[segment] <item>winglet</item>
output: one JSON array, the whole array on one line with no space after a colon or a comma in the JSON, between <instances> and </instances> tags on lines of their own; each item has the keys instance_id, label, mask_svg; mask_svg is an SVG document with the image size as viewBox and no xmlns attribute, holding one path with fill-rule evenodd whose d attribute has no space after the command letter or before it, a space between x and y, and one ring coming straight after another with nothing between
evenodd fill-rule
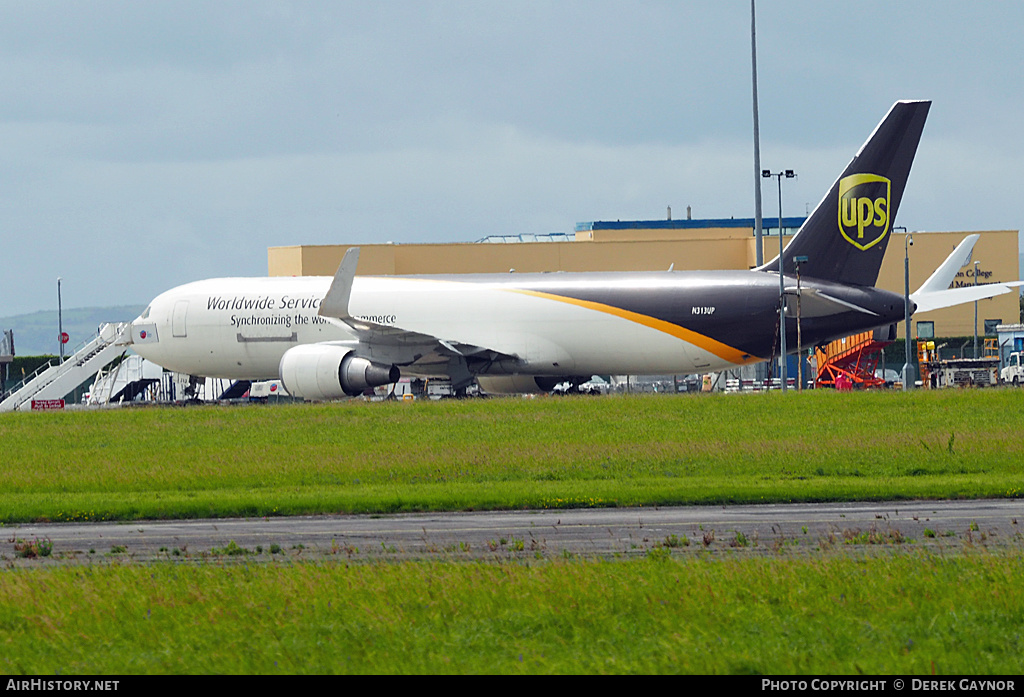
<instances>
[{"instance_id":1,"label":"winglet","mask_svg":"<svg viewBox=\"0 0 1024 697\"><path fill-rule=\"evenodd\" d=\"M915 315L925 312L989 298L1012 292L1023 285L1024 281L1011 281L1013 282L991 283L983 284L976 286L967 286L938 291L912 293L910 298L916 306Z\"/></svg>"},{"instance_id":2,"label":"winglet","mask_svg":"<svg viewBox=\"0 0 1024 697\"><path fill-rule=\"evenodd\" d=\"M935 292L948 289L956 275L963 266L969 263L974 245L981 236L978 234L973 234L966 237L914 294Z\"/></svg>"},{"instance_id":3,"label":"winglet","mask_svg":"<svg viewBox=\"0 0 1024 697\"><path fill-rule=\"evenodd\" d=\"M349 308L349 301L359 256L360 248L354 247L347 250L338 268L331 286L320 304L318 315L340 319L344 321L350 319Z\"/></svg>"},{"instance_id":4,"label":"winglet","mask_svg":"<svg viewBox=\"0 0 1024 697\"><path fill-rule=\"evenodd\" d=\"M993 297L1010 292L1022 285L1021 281L982 284L977 286L966 286L958 288L949 288L959 270L970 262L973 247L981 235L973 234L966 237L918 290L909 295L916 306L915 313L920 313Z\"/></svg>"}]
</instances>

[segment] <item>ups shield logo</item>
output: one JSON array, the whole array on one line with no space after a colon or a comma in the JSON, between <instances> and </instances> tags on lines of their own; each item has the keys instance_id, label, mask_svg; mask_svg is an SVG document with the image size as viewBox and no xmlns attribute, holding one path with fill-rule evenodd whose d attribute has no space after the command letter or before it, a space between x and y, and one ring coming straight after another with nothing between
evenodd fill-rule
<instances>
[{"instance_id":1,"label":"ups shield logo","mask_svg":"<svg viewBox=\"0 0 1024 697\"><path fill-rule=\"evenodd\" d=\"M887 178L872 174L856 174L843 178L839 183L839 229L845 239L859 249L866 250L881 241L889 231L891 182Z\"/></svg>"}]
</instances>

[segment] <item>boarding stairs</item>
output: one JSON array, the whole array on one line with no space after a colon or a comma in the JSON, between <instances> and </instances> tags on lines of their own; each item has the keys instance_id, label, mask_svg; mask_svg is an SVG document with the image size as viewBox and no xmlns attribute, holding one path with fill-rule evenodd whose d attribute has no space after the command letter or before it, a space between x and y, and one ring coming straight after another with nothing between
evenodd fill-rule
<instances>
[{"instance_id":1,"label":"boarding stairs","mask_svg":"<svg viewBox=\"0 0 1024 697\"><path fill-rule=\"evenodd\" d=\"M104 405L135 401L152 386L160 382L163 372L161 367L137 355L128 355L125 359L98 372L89 392L86 402L89 405Z\"/></svg>"},{"instance_id":2,"label":"boarding stairs","mask_svg":"<svg viewBox=\"0 0 1024 697\"><path fill-rule=\"evenodd\" d=\"M130 323L103 324L95 338L83 345L66 361L46 364L13 389L10 395L0 403L0 412L30 409L32 401L60 400L124 352L129 341Z\"/></svg>"},{"instance_id":3,"label":"boarding stairs","mask_svg":"<svg viewBox=\"0 0 1024 697\"><path fill-rule=\"evenodd\" d=\"M883 348L893 342L882 338L884 332L868 331L833 341L821 347L815 347L815 357L817 365L815 387L832 387L838 389L845 389L878 387L885 384L885 380L875 375L880 354Z\"/></svg>"},{"instance_id":4,"label":"boarding stairs","mask_svg":"<svg viewBox=\"0 0 1024 697\"><path fill-rule=\"evenodd\" d=\"M233 382L227 389L222 392L218 398L219 401L241 399L248 394L252 383L247 380L239 380Z\"/></svg>"}]
</instances>

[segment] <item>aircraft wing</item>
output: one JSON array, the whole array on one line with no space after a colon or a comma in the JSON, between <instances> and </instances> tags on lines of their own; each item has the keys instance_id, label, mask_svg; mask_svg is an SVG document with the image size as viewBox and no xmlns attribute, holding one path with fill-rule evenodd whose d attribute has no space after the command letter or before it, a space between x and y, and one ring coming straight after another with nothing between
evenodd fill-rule
<instances>
[{"instance_id":1,"label":"aircraft wing","mask_svg":"<svg viewBox=\"0 0 1024 697\"><path fill-rule=\"evenodd\" d=\"M911 299L917 306L915 314L989 298L1012 292L1024 284L1022 281L1009 282L988 284L941 290L929 292L916 292L910 295Z\"/></svg>"},{"instance_id":2,"label":"aircraft wing","mask_svg":"<svg viewBox=\"0 0 1024 697\"><path fill-rule=\"evenodd\" d=\"M913 298L915 294L930 293L947 290L961 268L969 263L975 243L980 238L980 234L973 234L966 237L922 285L911 297Z\"/></svg>"},{"instance_id":3,"label":"aircraft wing","mask_svg":"<svg viewBox=\"0 0 1024 697\"><path fill-rule=\"evenodd\" d=\"M970 262L972 250L980 235L973 234L966 237L947 258L910 298L917 305L915 313L925 312L993 297L1010 292L1024 284L1019 281L988 284L955 288L949 288L959 270Z\"/></svg>"},{"instance_id":4,"label":"aircraft wing","mask_svg":"<svg viewBox=\"0 0 1024 697\"><path fill-rule=\"evenodd\" d=\"M495 361L518 358L484 347L476 346L404 329L391 325L380 324L352 316L348 310L352 287L359 256L359 247L354 247L347 251L336 273L332 284L320 305L318 314L324 317L337 319L345 323L357 336L362 353L368 357L393 363L397 365L411 365L448 364L462 360Z\"/></svg>"}]
</instances>

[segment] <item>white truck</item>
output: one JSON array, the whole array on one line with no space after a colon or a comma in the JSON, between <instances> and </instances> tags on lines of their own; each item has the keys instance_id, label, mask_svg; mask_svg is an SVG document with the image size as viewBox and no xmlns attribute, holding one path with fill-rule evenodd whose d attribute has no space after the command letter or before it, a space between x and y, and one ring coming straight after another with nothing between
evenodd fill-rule
<instances>
[{"instance_id":1,"label":"white truck","mask_svg":"<svg viewBox=\"0 0 1024 697\"><path fill-rule=\"evenodd\" d=\"M1024 384L1024 352L1019 351L1010 354L1007 359L1006 366L1000 370L1000 382L1004 384L1012 384L1016 386Z\"/></svg>"}]
</instances>

